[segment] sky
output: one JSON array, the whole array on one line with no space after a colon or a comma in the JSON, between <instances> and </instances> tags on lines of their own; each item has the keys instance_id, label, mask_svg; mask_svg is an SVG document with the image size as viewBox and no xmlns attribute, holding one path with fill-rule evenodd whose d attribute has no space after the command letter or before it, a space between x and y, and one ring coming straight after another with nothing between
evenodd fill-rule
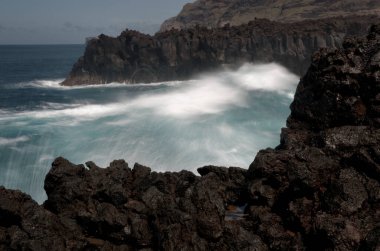
<instances>
[{"instance_id":1,"label":"sky","mask_svg":"<svg viewBox=\"0 0 380 251\"><path fill-rule=\"evenodd\" d=\"M134 29L147 33L153 34L158 30L161 23L168 18L177 15L185 4L189 2L194 2L191 0L0 0L0 44L79 44L84 43L86 37L96 36L102 33L108 35L115 36L127 28Z\"/></svg>"}]
</instances>

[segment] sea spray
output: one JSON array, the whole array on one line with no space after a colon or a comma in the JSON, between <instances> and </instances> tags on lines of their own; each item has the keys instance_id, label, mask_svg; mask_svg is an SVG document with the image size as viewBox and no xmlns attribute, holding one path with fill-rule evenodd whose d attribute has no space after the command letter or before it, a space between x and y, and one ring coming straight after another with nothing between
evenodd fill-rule
<instances>
[{"instance_id":1,"label":"sea spray","mask_svg":"<svg viewBox=\"0 0 380 251\"><path fill-rule=\"evenodd\" d=\"M105 168L111 160L123 158L132 165L136 162L150 166L156 171L177 171L184 169L195 171L198 167L209 164L248 167L259 149L277 146L280 130L289 113L288 107L299 78L277 64L257 65L246 64L236 71L228 71L199 76L196 80L136 85L128 85L115 83L107 86L85 86L69 88L59 86L59 80L40 80L25 82L15 87L14 91L29 91L34 98L32 103L18 103L18 107L2 107L0 123L0 151L1 171L0 184L10 188L18 188L30 194L39 202L44 201L43 181L53 159L58 156L62 156L75 163L83 163L90 160Z\"/></svg>"}]
</instances>

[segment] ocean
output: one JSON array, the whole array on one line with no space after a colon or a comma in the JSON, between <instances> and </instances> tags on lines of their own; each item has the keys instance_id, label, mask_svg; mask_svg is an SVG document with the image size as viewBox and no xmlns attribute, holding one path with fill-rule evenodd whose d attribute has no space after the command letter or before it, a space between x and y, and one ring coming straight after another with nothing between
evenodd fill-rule
<instances>
[{"instance_id":1,"label":"ocean","mask_svg":"<svg viewBox=\"0 0 380 251\"><path fill-rule=\"evenodd\" d=\"M1 45L0 50L0 185L13 189L18 189L32 196L40 204L47 198L43 188L44 179L51 166L52 161L60 155L74 163L79 164L90 160L105 168L113 159L125 159L132 168L135 162L151 167L153 171L178 171L184 169L196 172L197 168L206 165L238 166L247 169L259 150L279 145L280 133L290 112L289 108L299 78L278 64L246 64L234 71L215 72L194 77L194 80L130 85L115 83L103 86L63 87L59 84L69 72L72 66L84 50L84 45L51 45L11 46Z\"/></svg>"}]
</instances>

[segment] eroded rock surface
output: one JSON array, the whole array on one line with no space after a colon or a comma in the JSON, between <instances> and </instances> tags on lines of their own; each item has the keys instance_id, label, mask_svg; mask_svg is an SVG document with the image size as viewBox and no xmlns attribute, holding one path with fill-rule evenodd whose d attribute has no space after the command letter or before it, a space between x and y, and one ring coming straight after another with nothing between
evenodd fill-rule
<instances>
[{"instance_id":1,"label":"eroded rock surface","mask_svg":"<svg viewBox=\"0 0 380 251\"><path fill-rule=\"evenodd\" d=\"M280 23L262 19L255 20L247 24L239 26L226 26L222 28L209 29L202 27L196 27L186 30L172 30L160 33L153 36L145 35L135 31L126 30L115 38L102 35L88 42L84 55L77 61L68 77L62 84L70 85L104 84L113 82L128 83L143 83L190 79L201 73L237 67L246 62L264 63L271 62L280 63L296 74L304 75L310 63L311 55L321 47L337 48L341 46L344 37L348 35L366 35L370 24L380 21L380 16L351 16L311 21L306 21L295 23Z\"/></svg>"},{"instance_id":2,"label":"eroded rock surface","mask_svg":"<svg viewBox=\"0 0 380 251\"><path fill-rule=\"evenodd\" d=\"M299 84L287 123L281 134L281 144L275 149L266 149L259 152L248 170L233 167L229 168L207 166L199 169L199 177L188 171L173 173L155 173L148 167L136 164L131 169L124 160L116 160L103 170L90 161L85 165L75 165L62 158L56 158L44 184L49 199L40 207L30 197L17 191L0 188L0 250L380 250L380 244L380 87L380 26L373 26L367 37L346 40L341 50L323 49L314 55L312 65Z\"/></svg>"}]
</instances>

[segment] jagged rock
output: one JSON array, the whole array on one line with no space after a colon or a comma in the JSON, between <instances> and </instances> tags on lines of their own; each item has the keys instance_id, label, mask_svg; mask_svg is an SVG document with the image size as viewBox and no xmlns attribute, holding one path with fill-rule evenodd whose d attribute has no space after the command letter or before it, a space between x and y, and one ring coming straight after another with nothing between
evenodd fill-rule
<instances>
[{"instance_id":1,"label":"jagged rock","mask_svg":"<svg viewBox=\"0 0 380 251\"><path fill-rule=\"evenodd\" d=\"M380 223L380 201L377 194L380 190L380 177L378 173L380 161L376 153L380 143L380 135L378 119L379 115L374 109L376 105L376 97L380 91L379 64L376 56L380 50L380 39L379 26L373 26L367 39L350 39L345 42L343 50L323 49L315 54L310 68L298 86L287 123L288 129L283 130L281 143L275 151L271 149L259 152L249 169L250 182L249 186L252 199L250 214L259 219L259 228L268 231L265 219L270 212L279 218L279 225L294 233L292 241L297 248L348 250L366 249L371 244L370 251L380 247L376 242L366 241L366 236L370 236L377 231ZM284 240L283 231L279 234L270 234L273 243ZM258 211L264 210L269 207L271 209L260 215ZM299 234L301 234L302 246L298 246Z\"/></svg>"},{"instance_id":2,"label":"jagged rock","mask_svg":"<svg viewBox=\"0 0 380 251\"><path fill-rule=\"evenodd\" d=\"M56 158L45 180L45 189L49 199L40 207L28 196L20 192L0 188L0 250L7 250L347 250L380 250L380 129L378 108L380 88L380 66L378 58L380 51L380 26L373 26L367 38L347 39L342 50L321 50L314 56L312 65L298 86L286 127L282 132L280 145L275 149L266 149L259 152L248 170L232 167L228 168L209 166L199 168L200 177L188 171L159 173L137 163L131 170L124 160L113 161L108 168L100 168L90 161L85 165L75 165L62 158Z\"/></svg>"},{"instance_id":3,"label":"jagged rock","mask_svg":"<svg viewBox=\"0 0 380 251\"><path fill-rule=\"evenodd\" d=\"M79 229L76 225L72 226L63 220L59 219L56 215L40 206L28 196L18 191L8 190L0 186L0 250L63 250L67 249L74 250L81 250L85 245L86 241L79 233Z\"/></svg>"},{"instance_id":4,"label":"jagged rock","mask_svg":"<svg viewBox=\"0 0 380 251\"><path fill-rule=\"evenodd\" d=\"M240 66L245 62L278 62L297 74L303 75L310 64L311 54L322 47L339 48L345 36L350 35L363 35L367 33L370 24L380 20L379 16L351 16L311 21L305 21L297 23L280 23L262 19L258 19L242 26L226 26L221 28L209 29L202 27L196 27L186 30L172 30L160 33L153 36L145 35L135 31L126 30L115 38L102 35L88 42L84 55L77 61L68 77L62 84L69 85L103 84L112 82L131 83L154 82L189 79L201 73Z\"/></svg>"}]
</instances>

